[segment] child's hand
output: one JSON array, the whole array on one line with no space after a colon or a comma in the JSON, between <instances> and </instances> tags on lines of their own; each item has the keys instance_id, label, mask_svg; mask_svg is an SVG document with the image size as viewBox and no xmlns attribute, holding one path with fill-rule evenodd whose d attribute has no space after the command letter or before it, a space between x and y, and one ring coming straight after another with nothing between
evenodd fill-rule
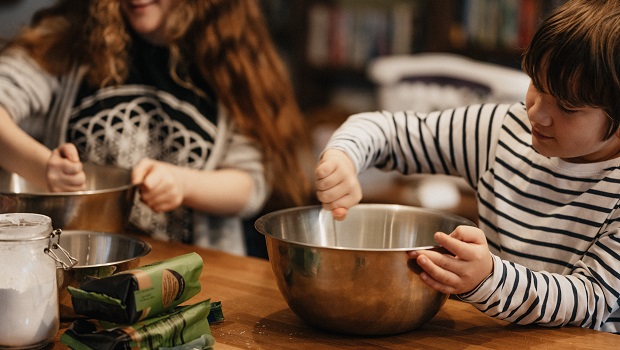
<instances>
[{"instance_id":1,"label":"child's hand","mask_svg":"<svg viewBox=\"0 0 620 350\"><path fill-rule=\"evenodd\" d=\"M342 220L345 218L349 208L359 203L362 197L362 191L353 162L345 153L339 150L332 149L325 152L315 170L317 197L323 204L323 208L327 210L331 210L335 220Z\"/></svg>"},{"instance_id":2,"label":"child's hand","mask_svg":"<svg viewBox=\"0 0 620 350\"><path fill-rule=\"evenodd\" d=\"M47 165L46 179L49 190L53 192L67 192L80 191L85 189L86 176L83 170L83 166L80 161L78 152L76 146L70 143L66 143L53 150L52 154L48 160Z\"/></svg>"},{"instance_id":3,"label":"child's hand","mask_svg":"<svg viewBox=\"0 0 620 350\"><path fill-rule=\"evenodd\" d=\"M174 165L150 159L142 159L134 168L132 172L132 184L139 185L140 199L153 210L157 212L164 212L176 209L182 204L184 198L184 194L182 186L174 175Z\"/></svg>"},{"instance_id":4,"label":"child's hand","mask_svg":"<svg viewBox=\"0 0 620 350\"><path fill-rule=\"evenodd\" d=\"M435 240L446 249L451 252L454 256L433 251L415 251L409 252L409 256L416 260L417 264L425 271L419 275L423 282L434 289L447 294L459 294L471 291L490 275L493 269L493 261L483 232L478 228L471 226L459 226L449 235L439 232L435 233Z\"/></svg>"}]
</instances>

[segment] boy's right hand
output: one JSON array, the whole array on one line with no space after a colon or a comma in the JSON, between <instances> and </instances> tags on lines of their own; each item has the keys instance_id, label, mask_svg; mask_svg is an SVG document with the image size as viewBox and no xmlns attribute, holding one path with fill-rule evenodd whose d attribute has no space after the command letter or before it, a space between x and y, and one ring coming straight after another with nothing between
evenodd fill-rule
<instances>
[{"instance_id":1,"label":"boy's right hand","mask_svg":"<svg viewBox=\"0 0 620 350\"><path fill-rule=\"evenodd\" d=\"M53 192L69 192L85 190L86 186L86 176L83 170L83 166L80 161L78 152L76 146L70 143L66 143L53 150L47 164L47 170L46 177L49 190Z\"/></svg>"},{"instance_id":2,"label":"boy's right hand","mask_svg":"<svg viewBox=\"0 0 620 350\"><path fill-rule=\"evenodd\" d=\"M331 149L324 152L315 170L317 197L323 204L323 208L332 211L332 216L337 220L343 220L346 216L348 209L359 203L362 197L362 192L361 187L353 161L341 150Z\"/></svg>"}]
</instances>

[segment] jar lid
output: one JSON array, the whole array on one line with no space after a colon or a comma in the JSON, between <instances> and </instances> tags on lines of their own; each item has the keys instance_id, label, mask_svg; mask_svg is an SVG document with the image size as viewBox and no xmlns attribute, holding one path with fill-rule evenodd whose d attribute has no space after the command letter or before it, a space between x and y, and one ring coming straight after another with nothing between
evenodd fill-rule
<instances>
[{"instance_id":1,"label":"jar lid","mask_svg":"<svg viewBox=\"0 0 620 350\"><path fill-rule=\"evenodd\" d=\"M17 241L32 240L48 238L52 228L51 223L51 218L44 215L32 213L6 213L4 214L0 214L0 241Z\"/></svg>"}]
</instances>

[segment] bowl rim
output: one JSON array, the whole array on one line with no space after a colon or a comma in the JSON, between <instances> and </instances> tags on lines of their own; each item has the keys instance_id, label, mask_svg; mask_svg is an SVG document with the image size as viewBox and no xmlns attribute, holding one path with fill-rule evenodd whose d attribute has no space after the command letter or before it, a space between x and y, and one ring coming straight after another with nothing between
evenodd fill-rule
<instances>
[{"instance_id":1,"label":"bowl rim","mask_svg":"<svg viewBox=\"0 0 620 350\"><path fill-rule=\"evenodd\" d=\"M117 265L135 260L140 259L149 254L152 250L151 244L139 238L127 235L123 233L118 233L98 231L82 230L62 230L59 236L59 244L62 248L62 241L63 235L76 235L74 236L83 235L110 236L114 236L126 241L136 243L143 247L143 251L139 254L131 258L112 262L88 265L79 265L80 261L70 269L85 269Z\"/></svg>"},{"instance_id":2,"label":"bowl rim","mask_svg":"<svg viewBox=\"0 0 620 350\"><path fill-rule=\"evenodd\" d=\"M381 252L402 252L422 250L433 250L446 251L439 245L433 245L413 247L391 248L361 248L337 246L326 246L292 240L288 240L282 239L266 232L265 226L267 221L274 216L287 213L292 212L316 209L321 210L322 205L307 205L277 210L263 215L255 221L254 226L258 232L265 236L267 240L271 239L289 244L312 248L334 250L348 251ZM427 208L408 205L379 203L360 203L351 208L360 207L378 207L383 209L402 210L430 213L447 217L464 222L460 225L466 225L478 227L475 223L468 219L459 215L437 209Z\"/></svg>"},{"instance_id":3,"label":"bowl rim","mask_svg":"<svg viewBox=\"0 0 620 350\"><path fill-rule=\"evenodd\" d=\"M53 197L68 197L66 196L76 197L88 195L109 193L120 192L137 187L137 185L129 184L131 185L125 185L112 188L103 189L95 190L88 190L69 192L37 192L33 191L23 192L0 192L0 197L13 197L30 198Z\"/></svg>"},{"instance_id":4,"label":"bowl rim","mask_svg":"<svg viewBox=\"0 0 620 350\"><path fill-rule=\"evenodd\" d=\"M43 197L64 197L69 196L76 197L97 194L102 194L118 192L134 189L139 185L135 184L129 183L124 185L109 188L89 190L56 192L44 191L34 191L32 190L20 192L12 192L0 191L0 198L5 197L38 198ZM111 165L104 165L86 162L82 162L83 166L85 170L89 168L111 169L117 171L126 171L131 178L131 170ZM1 168L0 171L7 172L8 174L20 176L14 173L8 172Z\"/></svg>"}]
</instances>

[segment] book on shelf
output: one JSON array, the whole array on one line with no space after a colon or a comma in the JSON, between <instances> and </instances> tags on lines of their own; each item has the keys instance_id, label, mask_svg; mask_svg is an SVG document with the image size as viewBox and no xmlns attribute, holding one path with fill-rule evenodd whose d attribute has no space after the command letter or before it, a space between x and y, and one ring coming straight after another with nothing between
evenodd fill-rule
<instances>
[{"instance_id":1,"label":"book on shelf","mask_svg":"<svg viewBox=\"0 0 620 350\"><path fill-rule=\"evenodd\" d=\"M348 68L362 68L370 59L383 55L412 53L414 43L416 27L416 2L409 1L388 6L375 7L369 6L346 6L318 4L313 5L309 10L307 48L306 49L308 62L315 66L343 67Z\"/></svg>"},{"instance_id":2,"label":"book on shelf","mask_svg":"<svg viewBox=\"0 0 620 350\"><path fill-rule=\"evenodd\" d=\"M560 0L547 1L541 0L463 0L461 22L460 26L467 43L471 45L479 46L487 49L506 50L522 50L528 45L542 19L554 8L565 2Z\"/></svg>"}]
</instances>

